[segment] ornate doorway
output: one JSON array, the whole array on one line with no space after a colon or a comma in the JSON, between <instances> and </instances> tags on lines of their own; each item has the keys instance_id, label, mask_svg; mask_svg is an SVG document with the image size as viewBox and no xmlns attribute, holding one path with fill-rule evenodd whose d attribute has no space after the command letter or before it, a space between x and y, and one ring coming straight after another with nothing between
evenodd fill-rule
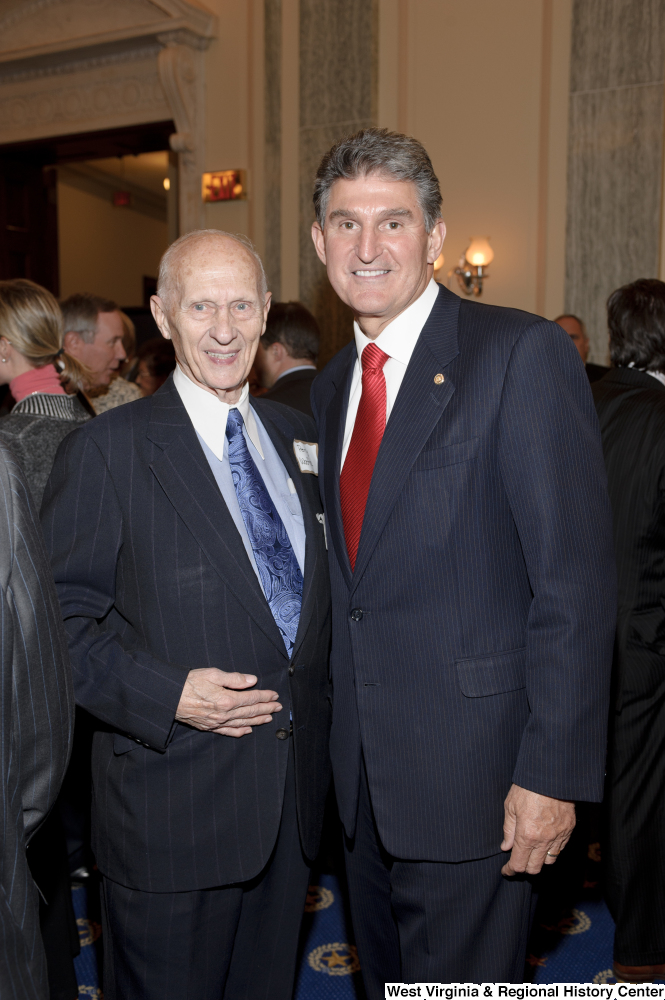
<instances>
[{"instance_id":1,"label":"ornate doorway","mask_svg":"<svg viewBox=\"0 0 665 1000\"><path fill-rule=\"evenodd\" d=\"M176 130L172 120L97 132L87 132L0 146L0 279L28 277L57 294L69 294L62 288L58 271L62 245L59 236L58 218L61 206L58 191L63 167L83 187L100 186L99 180L113 181L111 176L91 170L86 161L107 163L109 159L117 160L141 158L145 154L169 150L169 140ZM177 171L167 213L176 223L177 207ZM148 204L149 214L160 218L165 207ZM169 226L169 237L160 253L177 235L177 225ZM176 155L163 152L165 160ZM113 187L123 186L119 180Z\"/></svg>"},{"instance_id":2,"label":"ornate doorway","mask_svg":"<svg viewBox=\"0 0 665 1000\"><path fill-rule=\"evenodd\" d=\"M213 13L182 0L0 0L0 142L3 146L72 135L141 126L172 120L176 127L169 139L171 149L178 155L179 232L185 232L202 226L203 212L200 189L204 149L204 87L203 54L217 27Z\"/></svg>"}]
</instances>

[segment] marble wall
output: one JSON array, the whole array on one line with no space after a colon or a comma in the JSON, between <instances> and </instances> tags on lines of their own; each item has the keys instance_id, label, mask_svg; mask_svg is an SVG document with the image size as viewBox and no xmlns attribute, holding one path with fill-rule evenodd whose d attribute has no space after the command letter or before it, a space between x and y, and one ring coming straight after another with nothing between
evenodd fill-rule
<instances>
[{"instance_id":1,"label":"marble wall","mask_svg":"<svg viewBox=\"0 0 665 1000\"><path fill-rule=\"evenodd\" d=\"M298 262L297 282L299 299L317 315L322 331L320 366L324 365L352 336L352 318L330 287L323 265L318 260L309 234L314 216L312 200L313 182L321 157L339 137L376 123L378 0L300 0L298 7L299 43L298 152L293 161L298 174L297 234L282 233L282 227L291 217L282 211L285 195L281 172L284 167L283 134L288 123L281 119L287 113L280 87L284 72L283 34L284 0L264 0L265 22L265 258L270 283L276 299L288 296L282 253L295 254Z\"/></svg>"},{"instance_id":2,"label":"marble wall","mask_svg":"<svg viewBox=\"0 0 665 1000\"><path fill-rule=\"evenodd\" d=\"M607 363L607 341L605 301L616 287L641 277L657 277L659 272L665 64L665 4L660 0L575 0L573 11L568 162L568 200L566 254L566 310L583 317L589 329L592 362Z\"/></svg>"},{"instance_id":3,"label":"marble wall","mask_svg":"<svg viewBox=\"0 0 665 1000\"><path fill-rule=\"evenodd\" d=\"M281 0L264 0L265 73L264 78L265 125L264 147L265 209L265 245L264 260L270 288L278 295L281 282L281 261L280 257L281 227L280 195L281 187L281 23L282 5Z\"/></svg>"},{"instance_id":4,"label":"marble wall","mask_svg":"<svg viewBox=\"0 0 665 1000\"><path fill-rule=\"evenodd\" d=\"M313 181L322 156L339 137L376 123L376 91L378 6L376 0L300 0L300 300L317 315L322 331L322 350L320 365L324 364L352 337L352 321L350 311L342 305L329 284L325 269L316 256L310 234L314 214L312 200Z\"/></svg>"}]
</instances>

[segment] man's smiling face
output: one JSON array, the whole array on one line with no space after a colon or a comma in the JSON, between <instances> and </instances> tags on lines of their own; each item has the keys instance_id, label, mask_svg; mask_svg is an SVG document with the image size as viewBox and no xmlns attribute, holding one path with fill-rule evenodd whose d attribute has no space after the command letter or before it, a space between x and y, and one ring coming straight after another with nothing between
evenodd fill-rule
<instances>
[{"instance_id":1,"label":"man's smiling face","mask_svg":"<svg viewBox=\"0 0 665 1000\"><path fill-rule=\"evenodd\" d=\"M441 220L427 233L416 186L412 181L395 180L384 174L374 173L352 179L337 179L330 189L323 232L316 222L311 233L319 256L326 265L330 282L341 299L351 307L363 331L373 339L396 317L421 295L433 274L433 265L441 250L446 228Z\"/></svg>"},{"instance_id":2,"label":"man's smiling face","mask_svg":"<svg viewBox=\"0 0 665 1000\"><path fill-rule=\"evenodd\" d=\"M261 295L258 269L252 256L240 243L226 237L217 237L183 251L182 257L173 264L174 282L166 301L153 296L153 313L163 335L173 340L178 364L193 382L229 403L237 402L254 360L260 337L264 330L271 294Z\"/></svg>"}]
</instances>

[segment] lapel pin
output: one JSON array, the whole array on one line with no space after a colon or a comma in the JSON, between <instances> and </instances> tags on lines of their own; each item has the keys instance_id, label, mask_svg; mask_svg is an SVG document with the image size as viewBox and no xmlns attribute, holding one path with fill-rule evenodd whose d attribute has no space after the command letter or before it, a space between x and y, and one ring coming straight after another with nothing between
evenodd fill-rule
<instances>
[{"instance_id":1,"label":"lapel pin","mask_svg":"<svg viewBox=\"0 0 665 1000\"><path fill-rule=\"evenodd\" d=\"M434 376L434 383L438 385L444 382L445 378L443 374L439 373Z\"/></svg>"}]
</instances>

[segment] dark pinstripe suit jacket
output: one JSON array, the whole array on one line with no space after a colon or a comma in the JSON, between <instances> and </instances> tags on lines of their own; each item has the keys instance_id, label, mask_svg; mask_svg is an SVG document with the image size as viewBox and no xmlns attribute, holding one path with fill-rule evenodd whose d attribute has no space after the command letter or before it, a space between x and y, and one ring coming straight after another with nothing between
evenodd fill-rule
<instances>
[{"instance_id":1,"label":"dark pinstripe suit jacket","mask_svg":"<svg viewBox=\"0 0 665 1000\"><path fill-rule=\"evenodd\" d=\"M362 743L377 824L386 849L399 858L454 862L497 854L502 837L503 801L511 782L558 798L599 800L602 796L609 680L616 601L610 513L598 427L587 376L571 340L558 326L525 313L463 301L443 287L415 348L386 428L375 467L353 576L344 543L339 496L340 454L356 345L345 346L313 384L312 400L319 427L320 466L329 539L333 603L332 671L334 711L331 743L336 792L347 833L354 829Z\"/></svg>"},{"instance_id":2,"label":"dark pinstripe suit jacket","mask_svg":"<svg viewBox=\"0 0 665 1000\"><path fill-rule=\"evenodd\" d=\"M651 375L628 368L610 369L592 388L600 423L614 519L614 537L618 571L617 680L617 711L621 706L624 695L635 690L635 678L631 670L631 650L641 647L661 656L665 653L665 580L663 576L665 557L665 524L662 494L665 488L665 387Z\"/></svg>"},{"instance_id":3,"label":"dark pinstripe suit jacket","mask_svg":"<svg viewBox=\"0 0 665 1000\"><path fill-rule=\"evenodd\" d=\"M293 711L299 825L303 849L311 857L316 854L329 775L328 734L329 730L328 667L330 615L323 528L315 517L321 509L316 476L300 474L293 452L293 438L313 440L313 420L274 402L252 401L297 488L304 515L307 540L302 612L289 675L284 644L244 548L171 377L155 396L110 410L71 434L60 447L42 507L42 519L69 639L77 701L103 724L95 735L93 751L94 847L99 869L108 877L130 887L151 891L195 890L250 879L265 866L275 841L280 818L289 743L276 738L276 729L289 725L289 710ZM256 673L259 687L278 691L283 708L273 721L238 739L199 731L173 721L186 675L191 668L208 667Z\"/></svg>"},{"instance_id":4,"label":"dark pinstripe suit jacket","mask_svg":"<svg viewBox=\"0 0 665 1000\"><path fill-rule=\"evenodd\" d=\"M0 864L0 997L4 1000L44 1000L48 995L46 964L39 928L39 897L27 865L26 844L47 814L57 796L66 769L71 743L74 704L66 641L58 603L38 521L23 472L8 447L0 443L0 584L2 589L0 611L0 733L2 758Z\"/></svg>"}]
</instances>

